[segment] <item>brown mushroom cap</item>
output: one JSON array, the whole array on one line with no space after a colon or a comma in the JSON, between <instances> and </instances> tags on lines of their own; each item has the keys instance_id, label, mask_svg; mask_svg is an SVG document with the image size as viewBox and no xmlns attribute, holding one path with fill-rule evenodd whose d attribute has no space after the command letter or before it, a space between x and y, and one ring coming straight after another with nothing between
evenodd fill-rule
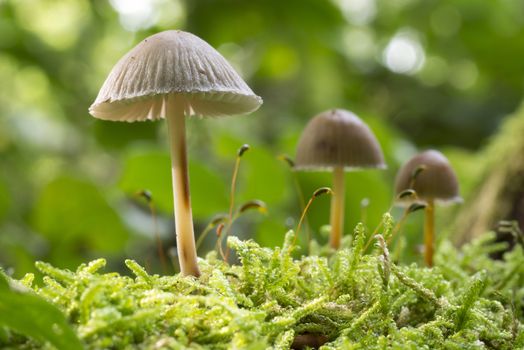
<instances>
[{"instance_id":1,"label":"brown mushroom cap","mask_svg":"<svg viewBox=\"0 0 524 350\"><path fill-rule=\"evenodd\" d=\"M365 168L385 168L384 156L377 140L371 130L363 121L350 111L339 109L333 109L322 113L312 118L305 128L298 143L295 164L295 169L314 170L332 169L336 167L342 167L346 170Z\"/></svg>"},{"instance_id":2,"label":"brown mushroom cap","mask_svg":"<svg viewBox=\"0 0 524 350\"><path fill-rule=\"evenodd\" d=\"M249 113L257 109L262 103L262 99L254 93L240 77L223 56L203 40L193 34L181 31L171 30L153 35L145 39L129 52L115 65L103 85L95 101L89 110L92 115L100 119L126 121L154 120L164 117L163 97L167 94L176 94L183 97L186 107L186 115L219 116Z\"/></svg>"},{"instance_id":3,"label":"brown mushroom cap","mask_svg":"<svg viewBox=\"0 0 524 350\"><path fill-rule=\"evenodd\" d=\"M429 200L434 200L440 204L461 202L462 200L459 194L459 187L457 178L455 173L446 157L441 152L434 150L428 150L421 153L417 154L402 166L397 175L395 185L395 190L397 195L408 189L414 189L418 198L407 197L397 200L397 204L408 205L414 202L420 202L424 203ZM424 169L418 173L413 183L413 172L420 167Z\"/></svg>"}]
</instances>

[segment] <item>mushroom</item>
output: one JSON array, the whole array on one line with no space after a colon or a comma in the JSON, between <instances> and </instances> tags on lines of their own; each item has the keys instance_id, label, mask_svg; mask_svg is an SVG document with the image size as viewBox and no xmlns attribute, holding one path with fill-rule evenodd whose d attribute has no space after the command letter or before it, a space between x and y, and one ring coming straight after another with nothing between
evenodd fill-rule
<instances>
[{"instance_id":1,"label":"mushroom","mask_svg":"<svg viewBox=\"0 0 524 350\"><path fill-rule=\"evenodd\" d=\"M262 99L254 93L240 77L223 56L203 40L193 34L176 30L171 30L155 34L145 39L120 59L111 71L89 111L94 117L105 120L129 122L162 119L167 119L172 165L172 175L177 245L180 267L183 275L199 276L191 209L187 160L185 126L185 117L194 115L215 117L238 114L245 114L256 110L262 104Z\"/></svg>"},{"instance_id":2,"label":"mushroom","mask_svg":"<svg viewBox=\"0 0 524 350\"><path fill-rule=\"evenodd\" d=\"M338 249L340 245L344 222L344 210L345 186L344 175L345 171L358 170L364 168L385 168L384 156L379 144L371 130L363 121L350 111L339 109L333 109L319 114L309 121L303 132L298 143L295 164L295 170L317 170L333 172L333 179L330 221L331 227L330 244L334 249Z\"/></svg>"},{"instance_id":3,"label":"mushroom","mask_svg":"<svg viewBox=\"0 0 524 350\"><path fill-rule=\"evenodd\" d=\"M427 150L414 156L402 166L397 175L395 185L395 191L397 195L396 203L402 205L410 205L416 203L425 204L424 240L424 256L427 266L433 266L434 243L434 211L435 204L449 204L463 201L459 194L459 186L455 173L446 157L441 152L434 150ZM407 190L415 190L414 196L398 196L398 195Z\"/></svg>"}]
</instances>

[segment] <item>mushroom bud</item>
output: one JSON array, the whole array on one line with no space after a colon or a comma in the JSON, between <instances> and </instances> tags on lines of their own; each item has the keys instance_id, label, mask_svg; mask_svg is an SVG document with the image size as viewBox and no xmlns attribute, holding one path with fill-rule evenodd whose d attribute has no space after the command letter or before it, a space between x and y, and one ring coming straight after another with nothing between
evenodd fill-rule
<instances>
[{"instance_id":1,"label":"mushroom bud","mask_svg":"<svg viewBox=\"0 0 524 350\"><path fill-rule=\"evenodd\" d=\"M330 222L331 226L330 244L335 250L340 247L344 221L344 205L345 191L344 172L358 170L364 168L385 168L384 156L379 144L371 130L363 121L350 111L339 109L334 109L322 113L314 117L305 128L298 143L294 169L301 170L314 170L329 171L333 173L333 180Z\"/></svg>"},{"instance_id":2,"label":"mushroom bud","mask_svg":"<svg viewBox=\"0 0 524 350\"><path fill-rule=\"evenodd\" d=\"M181 31L170 30L153 35L145 39L123 57L114 67L107 78L89 111L94 117L105 120L129 122L162 119L167 119L172 165L173 190L178 254L182 275L199 276L190 199L185 130L185 117L194 115L215 117L238 114L244 114L257 110L263 100L255 95L226 60L217 51L204 41L193 34Z\"/></svg>"},{"instance_id":3,"label":"mushroom bud","mask_svg":"<svg viewBox=\"0 0 524 350\"><path fill-rule=\"evenodd\" d=\"M396 203L402 205L410 205L414 203L420 203L425 204L424 242L425 248L424 255L427 266L433 266L434 243L434 211L435 203L440 204L447 204L461 202L462 200L459 194L459 187L457 178L454 171L445 156L437 150L428 150L427 151L417 154L401 167L396 177L395 188L397 199ZM414 190L416 195L410 196L398 196L406 190Z\"/></svg>"}]
</instances>

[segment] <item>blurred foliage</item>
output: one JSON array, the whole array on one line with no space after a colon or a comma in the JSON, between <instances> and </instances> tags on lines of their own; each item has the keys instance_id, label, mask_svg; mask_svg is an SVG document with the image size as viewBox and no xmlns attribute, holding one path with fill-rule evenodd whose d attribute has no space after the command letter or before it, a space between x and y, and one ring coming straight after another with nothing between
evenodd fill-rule
<instances>
[{"instance_id":1,"label":"blurred foliage","mask_svg":"<svg viewBox=\"0 0 524 350\"><path fill-rule=\"evenodd\" d=\"M44 187L36 203L33 213L33 226L49 243L49 253L52 260L58 260L62 258L73 261L74 259L82 256L82 251L96 251L102 253L119 251L127 239L127 233L115 210L110 207L100 191L93 184L73 178L63 177L58 177Z\"/></svg>"},{"instance_id":2,"label":"blurred foliage","mask_svg":"<svg viewBox=\"0 0 524 350\"><path fill-rule=\"evenodd\" d=\"M515 220L522 231L524 224L523 196L524 190L524 160L522 156L524 149L524 144L522 136L524 132L524 104L511 115L506 118L498 133L490 141L480 155L485 159L479 163L484 166L478 170L478 176L475 177L474 190L470 195L466 204L457 217L455 227L463 233L459 236L464 243L488 230L495 230L498 234L498 240L516 243L513 239L499 229L498 224L501 220Z\"/></svg>"},{"instance_id":3,"label":"blurred foliage","mask_svg":"<svg viewBox=\"0 0 524 350\"><path fill-rule=\"evenodd\" d=\"M368 226L373 227L391 204L393 176L399 164L416 151L416 147L444 147L463 179L467 180L476 166L469 161L471 151L477 149L494 132L502 117L514 110L521 100L523 83L524 31L524 2L516 0L474 2L467 0L325 0L253 1L231 0L95 0L0 0L0 252L0 265L16 267L16 274L31 269L34 258L47 260L61 267L72 267L85 258L100 255L116 257L131 256L142 262L152 259L154 227L149 210L135 194L143 189L150 189L158 216L158 231L168 247L174 244L169 158L164 123L113 123L96 120L86 113L110 69L120 57L143 38L158 31L177 28L195 33L218 49L265 100L263 107L251 116L188 121L191 188L197 232L201 231L215 214L228 211L229 186L236 150L246 142L253 147L242 159L236 203L259 198L269 205L268 216L252 215L238 222L232 233L245 237L255 235L258 242L271 246L282 243L285 228L294 227L301 210L293 184L293 173L276 157L284 153L294 156L296 142L305 123L317 113L335 107L351 109L363 118L376 133L386 155L390 170L347 173L347 228L361 219L361 200L370 199L365 215ZM328 173L297 173L305 198L317 188L331 184ZM310 211L309 221L315 234L328 219L329 198L319 198ZM417 238L420 225L410 220L411 234ZM201 254L215 244L209 238Z\"/></svg>"}]
</instances>

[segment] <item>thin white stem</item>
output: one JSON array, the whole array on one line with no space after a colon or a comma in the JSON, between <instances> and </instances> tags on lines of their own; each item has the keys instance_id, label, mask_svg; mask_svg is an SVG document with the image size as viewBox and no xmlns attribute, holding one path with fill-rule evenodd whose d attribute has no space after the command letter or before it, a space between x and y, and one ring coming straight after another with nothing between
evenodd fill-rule
<instances>
[{"instance_id":1,"label":"thin white stem","mask_svg":"<svg viewBox=\"0 0 524 350\"><path fill-rule=\"evenodd\" d=\"M186 145L185 124L185 105L182 99L168 94L164 99L165 116L167 121L168 127L171 155L175 221L178 257L182 275L200 276L200 272L197 264L197 257L194 236L194 232L191 207Z\"/></svg>"},{"instance_id":2,"label":"thin white stem","mask_svg":"<svg viewBox=\"0 0 524 350\"><path fill-rule=\"evenodd\" d=\"M335 249L339 249L344 225L344 204L345 194L344 171L343 167L335 167L333 170L333 193L331 201L331 210L330 221L331 227L330 246Z\"/></svg>"}]
</instances>

